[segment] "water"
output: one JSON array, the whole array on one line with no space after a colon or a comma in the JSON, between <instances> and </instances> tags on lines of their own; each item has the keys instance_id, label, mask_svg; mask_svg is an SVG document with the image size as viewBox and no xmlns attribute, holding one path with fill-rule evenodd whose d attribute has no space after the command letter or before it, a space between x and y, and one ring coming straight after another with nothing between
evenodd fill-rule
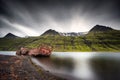
<instances>
[{"instance_id":1,"label":"water","mask_svg":"<svg viewBox=\"0 0 120 80\"><path fill-rule=\"evenodd\" d=\"M69 80L120 80L120 52L116 53L117 52L53 52L51 56L49 57L38 57L36 58L32 57L32 61L38 65L39 65L45 69L45 70L50 72L58 76L66 78ZM0 54L11 55L15 55L15 52L11 51L13 52L5 51L6 52L0 51Z\"/></svg>"},{"instance_id":2,"label":"water","mask_svg":"<svg viewBox=\"0 0 120 80\"><path fill-rule=\"evenodd\" d=\"M58 75L61 76L61 75L69 80L69 79L72 80L120 80L120 53L110 52L55 52L48 58L49 57L36 58L32 58L33 62L37 63L36 64L41 66L46 70Z\"/></svg>"},{"instance_id":3,"label":"water","mask_svg":"<svg viewBox=\"0 0 120 80\"><path fill-rule=\"evenodd\" d=\"M0 51L0 54L3 55L16 55L16 51Z\"/></svg>"}]
</instances>

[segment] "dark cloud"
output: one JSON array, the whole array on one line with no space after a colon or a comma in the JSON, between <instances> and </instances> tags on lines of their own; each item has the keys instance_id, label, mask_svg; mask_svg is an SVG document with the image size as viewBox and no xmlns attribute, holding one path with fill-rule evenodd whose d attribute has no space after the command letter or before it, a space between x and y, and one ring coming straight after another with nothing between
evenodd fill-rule
<instances>
[{"instance_id":1,"label":"dark cloud","mask_svg":"<svg viewBox=\"0 0 120 80\"><path fill-rule=\"evenodd\" d=\"M12 32L18 35L20 35L21 33L22 36L26 34L28 35L32 35L33 32L33 35L39 35L45 31L46 30L50 28L60 31L66 32L75 31L77 32L82 31L87 31L95 25L98 24L107 25L112 27L116 29L120 29L119 25L120 25L120 2L119 0L0 0L0 28L2 33L4 29L4 34L8 32ZM28 30L28 33L27 33L21 30L23 29ZM30 32L31 30L31 34Z\"/></svg>"}]
</instances>

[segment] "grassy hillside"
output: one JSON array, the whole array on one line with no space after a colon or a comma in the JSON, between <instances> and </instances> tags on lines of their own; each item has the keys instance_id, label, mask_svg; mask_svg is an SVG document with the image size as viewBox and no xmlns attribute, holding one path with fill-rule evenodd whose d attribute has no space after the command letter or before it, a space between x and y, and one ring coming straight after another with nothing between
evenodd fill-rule
<instances>
[{"instance_id":1,"label":"grassy hillside","mask_svg":"<svg viewBox=\"0 0 120 80\"><path fill-rule=\"evenodd\" d=\"M45 44L53 46L55 52L56 51L91 51L91 50L85 43L84 45L84 41L82 37L72 37L68 36L70 37L58 36L41 36L39 37L35 37L25 38L9 39L3 38L5 39L0 39L0 45L1 43L0 48L0 50L15 50L23 46L30 48L38 47L39 45L44 44Z\"/></svg>"},{"instance_id":2,"label":"grassy hillside","mask_svg":"<svg viewBox=\"0 0 120 80\"><path fill-rule=\"evenodd\" d=\"M110 30L112 31L100 32L94 32L96 33L92 32L88 33L85 38L86 42L88 45L89 46L93 49L91 50L98 51L120 51L120 31L118 30Z\"/></svg>"},{"instance_id":3,"label":"grassy hillside","mask_svg":"<svg viewBox=\"0 0 120 80\"><path fill-rule=\"evenodd\" d=\"M60 35L54 36L42 36L36 37L20 38L13 38L15 39L7 38L1 38L0 41L0 50L15 50L23 46L30 48L38 47L39 45L44 44L50 45L53 46L55 52L56 51L120 51L120 31L114 30L110 31L104 32L95 32L97 33L91 32L89 33L85 36L73 36L75 37L69 36L58 36Z\"/></svg>"}]
</instances>

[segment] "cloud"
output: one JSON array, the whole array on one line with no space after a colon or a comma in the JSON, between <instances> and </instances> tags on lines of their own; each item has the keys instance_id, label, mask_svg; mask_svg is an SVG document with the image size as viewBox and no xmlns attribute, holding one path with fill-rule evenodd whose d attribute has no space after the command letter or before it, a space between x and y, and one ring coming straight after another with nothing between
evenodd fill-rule
<instances>
[{"instance_id":1,"label":"cloud","mask_svg":"<svg viewBox=\"0 0 120 80\"><path fill-rule=\"evenodd\" d=\"M40 34L32 29L28 27L15 23L12 23L4 19L3 21L7 24L14 29L15 29L29 36L39 36Z\"/></svg>"},{"instance_id":2,"label":"cloud","mask_svg":"<svg viewBox=\"0 0 120 80\"><path fill-rule=\"evenodd\" d=\"M41 34L48 29L54 29L58 31L67 32L79 32L88 31L94 26L97 24L101 24L103 25L110 26L116 29L120 29L119 24L120 26L120 5L120 1L118 0L0 0L0 27L1 35L2 35L8 32L12 32L16 34L16 35L20 35L21 34L23 36L29 35L30 36L39 35ZM3 21L5 20L8 21L8 22Z\"/></svg>"},{"instance_id":3,"label":"cloud","mask_svg":"<svg viewBox=\"0 0 120 80\"><path fill-rule=\"evenodd\" d=\"M13 28L15 28L21 31L27 35L30 36L39 36L40 34L33 30L27 27L14 23L12 24L11 24Z\"/></svg>"}]
</instances>

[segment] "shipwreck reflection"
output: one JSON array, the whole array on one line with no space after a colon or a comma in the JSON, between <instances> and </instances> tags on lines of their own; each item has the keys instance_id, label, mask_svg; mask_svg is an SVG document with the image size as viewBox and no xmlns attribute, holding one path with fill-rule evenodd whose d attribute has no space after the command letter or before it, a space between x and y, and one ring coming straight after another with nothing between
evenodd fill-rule
<instances>
[{"instance_id":1,"label":"shipwreck reflection","mask_svg":"<svg viewBox=\"0 0 120 80\"><path fill-rule=\"evenodd\" d=\"M67 72L72 72L74 68L74 63L72 58L67 58L69 57L65 58L53 57L55 56L51 57L47 57L37 58L37 59L40 63L44 65L43 68L44 66L47 70L57 72L55 71L59 72L57 71L61 72L59 71L63 70L61 71L65 70L66 71L67 69Z\"/></svg>"}]
</instances>

